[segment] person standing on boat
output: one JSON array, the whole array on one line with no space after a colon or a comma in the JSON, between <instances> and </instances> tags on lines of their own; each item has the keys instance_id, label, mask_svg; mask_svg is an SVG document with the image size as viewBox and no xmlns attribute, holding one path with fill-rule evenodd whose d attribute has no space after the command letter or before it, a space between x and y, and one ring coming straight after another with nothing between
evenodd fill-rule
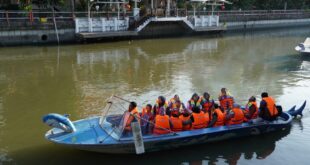
<instances>
[{"instance_id":1,"label":"person standing on boat","mask_svg":"<svg viewBox=\"0 0 310 165\"><path fill-rule=\"evenodd\" d=\"M125 122L124 130L128 132L131 132L132 131L131 127L131 123L134 121L139 121L140 123L140 116L138 111L137 104L136 102L130 102L129 106L128 111L125 112L124 117L124 124Z\"/></svg>"},{"instance_id":2,"label":"person standing on boat","mask_svg":"<svg viewBox=\"0 0 310 165\"><path fill-rule=\"evenodd\" d=\"M275 101L272 97L268 96L268 93L266 92L264 92L261 94L262 100L260 103L260 107L259 108L260 112L259 113L259 117L263 118L264 120L271 121L275 120L278 115L278 111L276 107Z\"/></svg>"},{"instance_id":3,"label":"person standing on boat","mask_svg":"<svg viewBox=\"0 0 310 165\"><path fill-rule=\"evenodd\" d=\"M256 119L258 116L258 107L256 102L256 98L253 96L251 96L248 101L247 105L245 107L244 113L245 117L245 121L248 121L252 119Z\"/></svg>"},{"instance_id":4,"label":"person standing on boat","mask_svg":"<svg viewBox=\"0 0 310 165\"><path fill-rule=\"evenodd\" d=\"M200 100L201 98L201 103L202 109L204 112L209 114L209 118L211 118L211 111L214 107L214 100L212 99L210 99L210 94L207 92L205 92L202 97L201 95L201 97Z\"/></svg>"},{"instance_id":5,"label":"person standing on boat","mask_svg":"<svg viewBox=\"0 0 310 165\"><path fill-rule=\"evenodd\" d=\"M212 115L210 123L208 127L214 127L223 126L225 122L225 113L220 109L219 105L215 103L214 105L214 109L212 111Z\"/></svg>"},{"instance_id":6,"label":"person standing on boat","mask_svg":"<svg viewBox=\"0 0 310 165\"><path fill-rule=\"evenodd\" d=\"M234 102L234 98L230 95L226 88L222 88L221 91L221 93L218 99L220 103L221 108L225 111L228 110L232 109L233 107Z\"/></svg>"},{"instance_id":7,"label":"person standing on boat","mask_svg":"<svg viewBox=\"0 0 310 165\"><path fill-rule=\"evenodd\" d=\"M229 111L226 116L227 125L230 125L239 124L243 123L244 119L244 114L241 108L240 109L240 105L236 104L233 104L233 106L232 110Z\"/></svg>"},{"instance_id":8,"label":"person standing on boat","mask_svg":"<svg viewBox=\"0 0 310 165\"><path fill-rule=\"evenodd\" d=\"M197 107L200 111L201 107L201 100L197 93L194 93L191 98L188 102L188 109L192 110L192 112L194 108Z\"/></svg>"},{"instance_id":9,"label":"person standing on boat","mask_svg":"<svg viewBox=\"0 0 310 165\"><path fill-rule=\"evenodd\" d=\"M142 132L143 134L147 134L152 132L152 124L149 123L152 123L154 119L154 115L152 113L152 106L151 104L147 104L145 108L143 108L141 118L141 124Z\"/></svg>"},{"instance_id":10,"label":"person standing on boat","mask_svg":"<svg viewBox=\"0 0 310 165\"><path fill-rule=\"evenodd\" d=\"M164 110L165 115L167 110L168 112L168 103L166 102L166 98L163 96L159 96L157 100L156 101L155 106L154 104L153 111L154 115L158 115L159 113L159 111L162 107Z\"/></svg>"},{"instance_id":11,"label":"person standing on boat","mask_svg":"<svg viewBox=\"0 0 310 165\"><path fill-rule=\"evenodd\" d=\"M172 132L170 128L171 128L172 125L169 119L169 116L165 114L165 111L163 107L162 107L158 110L158 114L155 116L154 125L153 134L158 135L167 134Z\"/></svg>"}]
</instances>

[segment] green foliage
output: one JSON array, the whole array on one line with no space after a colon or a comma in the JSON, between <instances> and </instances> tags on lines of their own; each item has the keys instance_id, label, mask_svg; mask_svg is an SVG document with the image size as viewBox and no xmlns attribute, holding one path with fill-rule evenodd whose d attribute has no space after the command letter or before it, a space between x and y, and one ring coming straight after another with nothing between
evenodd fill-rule
<instances>
[{"instance_id":1,"label":"green foliage","mask_svg":"<svg viewBox=\"0 0 310 165\"><path fill-rule=\"evenodd\" d=\"M285 3L287 4L286 9L310 9L310 0L232 0L233 4L231 5L225 5L229 8L235 9L250 10L280 10L284 9Z\"/></svg>"}]
</instances>

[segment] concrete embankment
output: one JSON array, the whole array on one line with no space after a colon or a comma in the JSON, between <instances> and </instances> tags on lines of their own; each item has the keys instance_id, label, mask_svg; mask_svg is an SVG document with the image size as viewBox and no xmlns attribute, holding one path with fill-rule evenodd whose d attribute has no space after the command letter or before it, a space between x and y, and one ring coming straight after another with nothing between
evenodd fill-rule
<instances>
[{"instance_id":1,"label":"concrete embankment","mask_svg":"<svg viewBox=\"0 0 310 165\"><path fill-rule=\"evenodd\" d=\"M307 19L290 19L272 20L263 20L251 21L233 22L222 23L222 25L226 25L227 29L227 31L239 31L256 30L261 29L280 28L294 27L303 26L310 26L310 18L305 18Z\"/></svg>"},{"instance_id":2,"label":"concrete embankment","mask_svg":"<svg viewBox=\"0 0 310 165\"><path fill-rule=\"evenodd\" d=\"M56 33L54 29L50 30L10 30L0 31L0 45L3 46L25 45L33 45L52 44L56 44L57 42L57 37ZM72 29L59 29L58 31L59 39L61 43L71 43L75 42L75 29L71 28Z\"/></svg>"},{"instance_id":3,"label":"concrete embankment","mask_svg":"<svg viewBox=\"0 0 310 165\"><path fill-rule=\"evenodd\" d=\"M57 44L57 39L55 29L51 28L45 29L38 29L34 30L28 29L21 30L8 28L0 30L0 46L30 45L56 44ZM227 32L240 32L252 30L293 27L310 26L310 18L306 18L302 19L290 19L268 20L242 21L226 22L220 22L220 24L227 27ZM162 26L154 25L150 24L150 26L133 38L152 38L153 36L157 37L178 36L193 35L188 32L184 25L175 23ZM65 28L59 28L58 31L60 42L61 44L66 43L77 43L77 39L74 27L70 26ZM113 37L112 40L108 40L113 42ZM97 42L96 40L92 42Z\"/></svg>"}]
</instances>

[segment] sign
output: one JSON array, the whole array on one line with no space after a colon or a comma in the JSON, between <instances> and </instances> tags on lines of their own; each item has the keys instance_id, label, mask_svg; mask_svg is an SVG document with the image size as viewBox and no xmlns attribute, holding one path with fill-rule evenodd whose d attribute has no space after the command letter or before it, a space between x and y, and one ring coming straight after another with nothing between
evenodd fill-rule
<instances>
[{"instance_id":1,"label":"sign","mask_svg":"<svg viewBox=\"0 0 310 165\"><path fill-rule=\"evenodd\" d=\"M144 143L143 144L143 139L140 126L139 122L135 121L137 122L132 122L131 125L133 136L133 138L135 146L136 154L141 154L145 152Z\"/></svg>"}]
</instances>

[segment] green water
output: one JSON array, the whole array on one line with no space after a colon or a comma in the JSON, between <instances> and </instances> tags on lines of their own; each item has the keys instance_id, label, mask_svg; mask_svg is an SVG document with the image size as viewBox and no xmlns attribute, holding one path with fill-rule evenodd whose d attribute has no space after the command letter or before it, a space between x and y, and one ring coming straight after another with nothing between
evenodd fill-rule
<instances>
[{"instance_id":1,"label":"green water","mask_svg":"<svg viewBox=\"0 0 310 165\"><path fill-rule=\"evenodd\" d=\"M266 31L244 34L225 35L215 38L202 37L128 41L111 43L66 46L36 47L20 47L0 48L0 164L214 164L274 164L308 164L308 154L310 150L310 123L309 106L307 106L302 120L295 120L290 131L227 141L147 154L141 156L129 155L108 155L74 150L52 144L44 139L44 134L49 128L41 122L41 117L46 114L52 112L63 114L70 114L73 120L100 114L104 104L104 100L112 94L117 94L129 99L136 101L140 104L153 103L158 95L163 95L169 98L178 93L185 102L194 91L200 94L205 91L210 92L215 99L221 87L227 87L240 104L245 104L245 100L252 96L259 96L262 91L267 91L285 108L289 108L306 100L310 101L310 57L300 55L294 51L294 47L310 35L310 28L298 28Z\"/></svg>"}]
</instances>

